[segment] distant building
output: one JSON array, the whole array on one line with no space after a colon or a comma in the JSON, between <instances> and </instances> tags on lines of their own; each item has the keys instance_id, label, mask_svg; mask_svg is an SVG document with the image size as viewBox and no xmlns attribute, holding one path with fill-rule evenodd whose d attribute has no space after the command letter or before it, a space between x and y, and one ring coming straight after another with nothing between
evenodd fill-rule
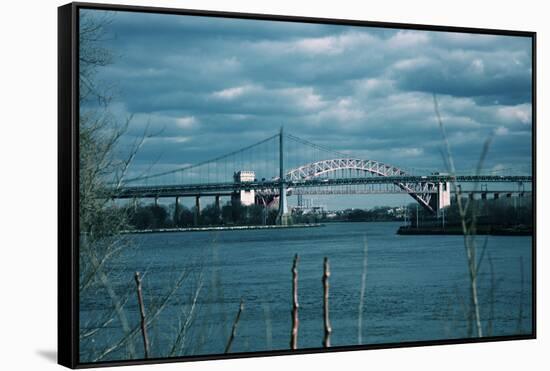
<instances>
[{"instance_id":1,"label":"distant building","mask_svg":"<svg viewBox=\"0 0 550 371\"><path fill-rule=\"evenodd\" d=\"M250 190L242 189L242 190L235 192L232 197L234 200L238 200L242 205L246 206L255 205L255 190ZM235 183L249 183L255 181L255 171L246 171L242 170L234 173L234 179Z\"/></svg>"},{"instance_id":2,"label":"distant building","mask_svg":"<svg viewBox=\"0 0 550 371\"><path fill-rule=\"evenodd\" d=\"M255 179L255 172L253 171L246 171L240 170L242 171L239 171L234 174L234 178L235 182L241 183L244 182L253 182Z\"/></svg>"}]
</instances>

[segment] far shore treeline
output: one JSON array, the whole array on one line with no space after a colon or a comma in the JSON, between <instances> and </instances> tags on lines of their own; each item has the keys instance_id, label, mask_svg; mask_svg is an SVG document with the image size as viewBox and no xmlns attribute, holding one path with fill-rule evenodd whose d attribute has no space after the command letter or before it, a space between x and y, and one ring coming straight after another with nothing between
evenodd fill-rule
<instances>
[{"instance_id":1,"label":"far shore treeline","mask_svg":"<svg viewBox=\"0 0 550 371\"><path fill-rule=\"evenodd\" d=\"M171 228L181 228L199 226L276 225L277 209L267 208L257 205L245 206L237 202L227 202L218 210L214 203L205 206L198 215L194 207L190 208L183 205L178 205L177 212L175 203L169 205L153 204L138 204L127 207L129 229L136 230ZM359 222L373 222L396 221L406 222L409 226L431 226L443 223L447 226L460 225L460 218L456 201L438 215L434 215L420 207L414 202L405 207L395 207L383 206L367 209L354 208L336 211L297 209L292 210L293 223ZM526 226L530 227L533 223L532 204L530 198L469 200L469 217L475 217L478 226L499 226L503 227Z\"/></svg>"}]
</instances>

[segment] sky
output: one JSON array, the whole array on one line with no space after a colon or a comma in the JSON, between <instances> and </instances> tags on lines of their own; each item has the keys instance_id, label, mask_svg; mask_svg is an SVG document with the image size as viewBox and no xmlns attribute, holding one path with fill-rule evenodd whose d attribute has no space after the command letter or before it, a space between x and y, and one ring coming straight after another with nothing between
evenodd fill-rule
<instances>
[{"instance_id":1,"label":"sky","mask_svg":"<svg viewBox=\"0 0 550 371\"><path fill-rule=\"evenodd\" d=\"M227 153L276 134L281 125L288 133L357 158L376 160L407 169L445 170L442 154L442 139L434 110L433 96L436 95L457 171L469 171L476 167L484 141L494 135L484 168L506 172L527 173L531 165L532 113L531 99L532 78L531 39L525 37L408 30L155 14L117 12L109 14L102 45L113 53L112 63L98 70L97 80L112 88L113 96L109 109L118 120L133 117L122 142L129 145L147 129L155 135L146 140L132 166L132 174L139 174L150 168L152 173L182 167ZM410 200L401 196L317 197L316 202L332 208L401 204ZM82 10L89 16L100 16L101 10Z\"/></svg>"}]
</instances>

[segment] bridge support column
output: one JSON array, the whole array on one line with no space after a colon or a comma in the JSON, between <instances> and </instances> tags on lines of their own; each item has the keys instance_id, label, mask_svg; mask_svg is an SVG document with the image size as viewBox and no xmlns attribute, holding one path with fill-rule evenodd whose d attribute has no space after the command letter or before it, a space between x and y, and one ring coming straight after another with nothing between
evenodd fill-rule
<instances>
[{"instance_id":1,"label":"bridge support column","mask_svg":"<svg viewBox=\"0 0 550 371\"><path fill-rule=\"evenodd\" d=\"M290 213L288 211L288 206L286 190L286 186L283 186L280 191L281 192L279 198L279 209L277 219L277 224L280 225L287 225L292 224L292 221Z\"/></svg>"},{"instance_id":2,"label":"bridge support column","mask_svg":"<svg viewBox=\"0 0 550 371\"><path fill-rule=\"evenodd\" d=\"M198 225L200 220L200 214L201 210L200 203L200 196L196 196L195 203L194 223L196 225Z\"/></svg>"},{"instance_id":3,"label":"bridge support column","mask_svg":"<svg viewBox=\"0 0 550 371\"><path fill-rule=\"evenodd\" d=\"M175 206L173 218L173 221L176 226L178 226L179 222L179 196L176 196L175 201Z\"/></svg>"},{"instance_id":4,"label":"bridge support column","mask_svg":"<svg viewBox=\"0 0 550 371\"><path fill-rule=\"evenodd\" d=\"M215 204L216 216L219 222L220 221L222 220L221 213L220 195L216 195L215 198Z\"/></svg>"},{"instance_id":5,"label":"bridge support column","mask_svg":"<svg viewBox=\"0 0 550 371\"><path fill-rule=\"evenodd\" d=\"M442 182L438 184L438 203L437 205L438 209L443 209L451 205L451 186L449 182Z\"/></svg>"},{"instance_id":6,"label":"bridge support column","mask_svg":"<svg viewBox=\"0 0 550 371\"><path fill-rule=\"evenodd\" d=\"M158 207L158 196L155 196L154 201L154 206L157 207Z\"/></svg>"},{"instance_id":7,"label":"bridge support column","mask_svg":"<svg viewBox=\"0 0 550 371\"><path fill-rule=\"evenodd\" d=\"M284 140L283 127L281 127L279 137L279 209L277 219L277 225L288 225L292 223L291 216L288 211L287 197L286 190L285 178L284 169Z\"/></svg>"}]
</instances>

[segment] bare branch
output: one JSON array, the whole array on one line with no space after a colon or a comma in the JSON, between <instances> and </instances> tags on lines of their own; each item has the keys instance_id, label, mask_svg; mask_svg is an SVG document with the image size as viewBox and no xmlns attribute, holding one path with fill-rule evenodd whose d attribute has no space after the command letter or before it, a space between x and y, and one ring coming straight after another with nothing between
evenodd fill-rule
<instances>
[{"instance_id":1,"label":"bare branch","mask_svg":"<svg viewBox=\"0 0 550 371\"><path fill-rule=\"evenodd\" d=\"M293 279L292 280L292 291L293 305L291 315L292 313L292 326L291 333L290 348L294 350L297 349L298 337L299 320L298 315L299 306L298 299L298 266L299 258L298 254L296 254L293 261L292 271L291 269Z\"/></svg>"},{"instance_id":2,"label":"bare branch","mask_svg":"<svg viewBox=\"0 0 550 371\"><path fill-rule=\"evenodd\" d=\"M330 324L329 311L329 284L330 272L329 261L326 256L324 259L324 271L322 280L323 284L323 306L324 328L324 336L323 345L326 349L331 346L330 338L332 332L332 328Z\"/></svg>"},{"instance_id":3,"label":"bare branch","mask_svg":"<svg viewBox=\"0 0 550 371\"><path fill-rule=\"evenodd\" d=\"M139 305L140 321L142 335L144 348L144 357L145 359L149 358L149 342L147 334L146 317L144 304L143 300L142 289L142 282L138 271L137 273L136 271L134 279L135 278L138 302Z\"/></svg>"},{"instance_id":4,"label":"bare branch","mask_svg":"<svg viewBox=\"0 0 550 371\"><path fill-rule=\"evenodd\" d=\"M361 281L361 286L359 302L358 315L358 344L362 344L362 333L363 311L364 299L365 295L366 287L367 263L368 251L368 246L366 236L364 237L363 267Z\"/></svg>"},{"instance_id":5,"label":"bare branch","mask_svg":"<svg viewBox=\"0 0 550 371\"><path fill-rule=\"evenodd\" d=\"M236 335L237 328L240 318L242 312L244 308L244 304L242 299L241 299L238 312L232 327L232 330L226 346L224 352L226 354L230 352L233 341Z\"/></svg>"}]
</instances>

